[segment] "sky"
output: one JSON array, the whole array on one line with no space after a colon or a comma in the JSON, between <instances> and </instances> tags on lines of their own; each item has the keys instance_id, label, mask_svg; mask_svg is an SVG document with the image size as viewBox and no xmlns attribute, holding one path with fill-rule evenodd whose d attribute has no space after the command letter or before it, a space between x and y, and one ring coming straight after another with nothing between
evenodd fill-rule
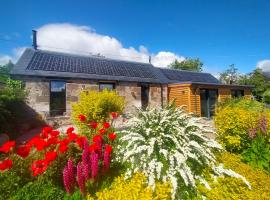
<instances>
[{"instance_id":1,"label":"sky","mask_svg":"<svg viewBox=\"0 0 270 200\"><path fill-rule=\"evenodd\" d=\"M154 66L165 67L176 59L182 61L187 58L200 58L204 64L204 71L212 73L216 75L228 68L229 64L235 64L240 73L249 73L257 67L270 72L270 0L188 0L184 1L166 0L132 0L99 1L81 0L52 0L43 1L19 0L2 0L1 4L0 21L0 65L11 60L15 63L24 50L32 45L31 32L33 28L38 31L37 39L39 48L54 51L61 51L79 54L100 54L106 57L144 62L149 62L149 55Z\"/></svg>"}]
</instances>

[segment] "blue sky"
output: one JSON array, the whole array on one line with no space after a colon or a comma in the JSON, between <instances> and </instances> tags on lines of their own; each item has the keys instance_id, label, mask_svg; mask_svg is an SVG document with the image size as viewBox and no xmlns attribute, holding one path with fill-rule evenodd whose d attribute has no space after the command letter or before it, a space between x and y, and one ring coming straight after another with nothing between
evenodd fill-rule
<instances>
[{"instance_id":1,"label":"blue sky","mask_svg":"<svg viewBox=\"0 0 270 200\"><path fill-rule=\"evenodd\" d=\"M145 1L139 0L135 1L73 1L69 0L61 1L33 1L29 0L21 1L10 0L1 2L0 23L0 60L12 59L15 61L24 47L31 47L31 29L40 29L40 43L52 47L58 47L58 50L65 49L70 49L104 54L106 56L110 54L124 58L134 55L133 60L137 57L139 62L148 55L152 55L157 65L164 65L169 59L176 58L183 59L183 57L198 57L204 62L206 71L216 74L225 69L232 63L243 73L252 71L256 66L263 64L265 69L270 70L270 0L221 0L217 0L155 1ZM72 38L77 38L74 42Z\"/></svg>"}]
</instances>

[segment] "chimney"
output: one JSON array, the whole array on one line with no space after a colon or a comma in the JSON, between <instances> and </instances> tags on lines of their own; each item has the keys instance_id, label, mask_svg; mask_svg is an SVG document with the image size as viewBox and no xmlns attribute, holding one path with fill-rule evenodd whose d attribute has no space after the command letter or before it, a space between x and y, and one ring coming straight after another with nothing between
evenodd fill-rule
<instances>
[{"instance_id":1,"label":"chimney","mask_svg":"<svg viewBox=\"0 0 270 200\"><path fill-rule=\"evenodd\" d=\"M149 62L151 65L151 56L149 56Z\"/></svg>"},{"instance_id":2,"label":"chimney","mask_svg":"<svg viewBox=\"0 0 270 200\"><path fill-rule=\"evenodd\" d=\"M35 50L37 50L37 31L36 30L32 30L32 45Z\"/></svg>"}]
</instances>

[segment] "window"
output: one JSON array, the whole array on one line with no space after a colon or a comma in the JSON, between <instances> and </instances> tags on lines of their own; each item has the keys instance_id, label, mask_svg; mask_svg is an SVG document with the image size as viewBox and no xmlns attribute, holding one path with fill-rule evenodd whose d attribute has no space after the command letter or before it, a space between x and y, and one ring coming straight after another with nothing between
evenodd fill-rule
<instances>
[{"instance_id":1,"label":"window","mask_svg":"<svg viewBox=\"0 0 270 200\"><path fill-rule=\"evenodd\" d=\"M52 116L63 115L66 110L66 83L62 81L51 81L50 84L50 115Z\"/></svg>"},{"instance_id":2,"label":"window","mask_svg":"<svg viewBox=\"0 0 270 200\"><path fill-rule=\"evenodd\" d=\"M242 90L231 90L231 96L234 98L239 98L244 96L244 91Z\"/></svg>"},{"instance_id":3,"label":"window","mask_svg":"<svg viewBox=\"0 0 270 200\"><path fill-rule=\"evenodd\" d=\"M115 83L99 83L99 90L101 91L105 89L111 90L115 89Z\"/></svg>"},{"instance_id":4,"label":"window","mask_svg":"<svg viewBox=\"0 0 270 200\"><path fill-rule=\"evenodd\" d=\"M146 109L149 103L149 86L145 85L142 85L141 88L141 101L142 109Z\"/></svg>"}]
</instances>

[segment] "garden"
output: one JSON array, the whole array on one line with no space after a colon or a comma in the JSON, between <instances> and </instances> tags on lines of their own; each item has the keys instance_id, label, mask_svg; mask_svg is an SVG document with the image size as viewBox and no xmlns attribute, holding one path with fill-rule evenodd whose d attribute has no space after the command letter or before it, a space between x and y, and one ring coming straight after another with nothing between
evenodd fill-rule
<instances>
[{"instance_id":1,"label":"garden","mask_svg":"<svg viewBox=\"0 0 270 200\"><path fill-rule=\"evenodd\" d=\"M74 125L69 127L65 132L61 132L49 126L44 126L41 132L31 139L23 144L16 144L14 140L9 140L0 147L0 199L21 200L47 200L45 199L56 200L62 199L66 200L93 199L105 200L114 199L217 199L270 199L270 110L263 104L254 100L238 99L232 99L218 105L214 119L215 128L206 124L199 118L185 112L183 108L177 108L173 103L162 108L139 110L135 113L127 115L123 113L125 103L123 98L119 96L113 91L105 90L101 92L90 91L81 93L79 102L72 105L72 121ZM216 140L205 137L209 133L216 134ZM120 123L124 128L119 129L116 125Z\"/></svg>"}]
</instances>

